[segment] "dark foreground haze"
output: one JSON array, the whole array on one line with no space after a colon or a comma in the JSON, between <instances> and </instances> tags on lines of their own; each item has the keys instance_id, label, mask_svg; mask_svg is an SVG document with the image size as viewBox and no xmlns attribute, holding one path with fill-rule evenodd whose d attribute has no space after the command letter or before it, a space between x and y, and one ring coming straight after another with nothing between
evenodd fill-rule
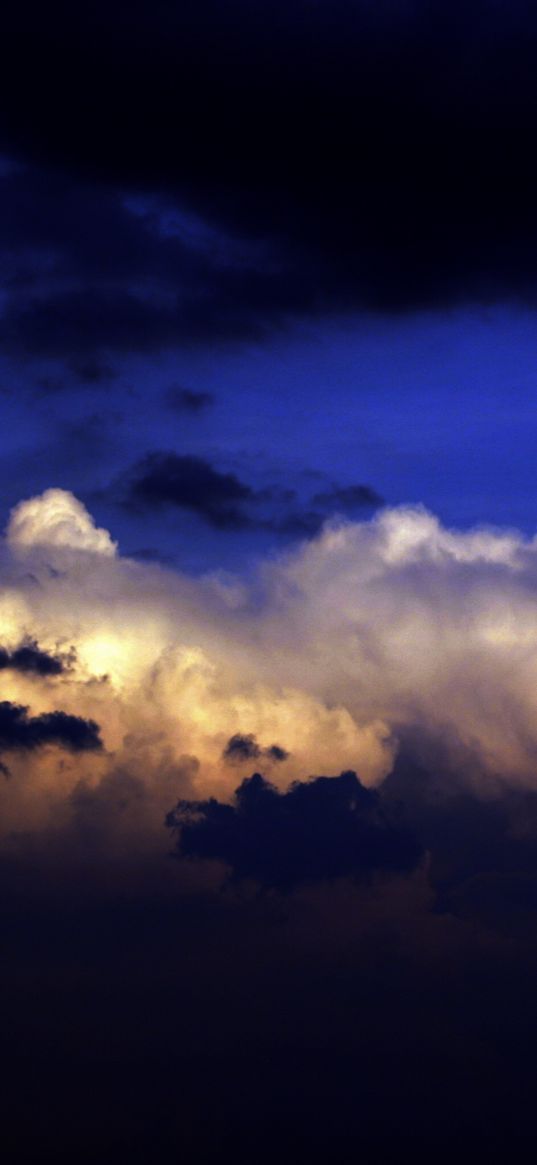
<instances>
[{"instance_id":1,"label":"dark foreground haze","mask_svg":"<svg viewBox=\"0 0 537 1165\"><path fill-rule=\"evenodd\" d=\"M336 1160L380 1161L407 1148L417 1160L471 1153L488 1160L525 1159L533 1141L537 1010L535 1001L537 892L537 800L534 793L508 793L486 801L455 787L441 749L409 741L379 794L367 793L352 774L302 785L289 794L272 793L258 776L246 781L225 813L216 801L181 807L168 822L190 818L181 855L147 860L133 848L114 856L109 849L112 817L124 813L135 791L124 781L78 803L76 825L2 859L2 1025L6 1067L3 1136L11 1160L251 1160L313 1156Z\"/></svg>"}]
</instances>

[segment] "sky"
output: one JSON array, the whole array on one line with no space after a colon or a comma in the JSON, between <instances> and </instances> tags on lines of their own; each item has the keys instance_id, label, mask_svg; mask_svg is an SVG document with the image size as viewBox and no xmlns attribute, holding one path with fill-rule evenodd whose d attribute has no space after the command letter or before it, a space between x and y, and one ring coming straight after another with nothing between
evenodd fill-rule
<instances>
[{"instance_id":1,"label":"sky","mask_svg":"<svg viewBox=\"0 0 537 1165\"><path fill-rule=\"evenodd\" d=\"M529 2L492 0L196 0L36 4L31 0L5 13L0 132L0 926L3 937L0 1012L9 1072L0 1117L8 1161L96 1162L355 1160L376 1164L403 1152L413 1160L526 1160L534 1134L537 943L537 507L535 486L537 341L537 15Z\"/></svg>"}]
</instances>

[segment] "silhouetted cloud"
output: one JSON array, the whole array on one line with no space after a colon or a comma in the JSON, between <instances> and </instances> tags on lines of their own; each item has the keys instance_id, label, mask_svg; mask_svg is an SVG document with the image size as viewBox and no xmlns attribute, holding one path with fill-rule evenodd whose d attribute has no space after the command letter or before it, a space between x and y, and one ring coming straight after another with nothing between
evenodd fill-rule
<instances>
[{"instance_id":1,"label":"silhouetted cloud","mask_svg":"<svg viewBox=\"0 0 537 1165\"><path fill-rule=\"evenodd\" d=\"M194 456L181 456L174 453L155 452L149 454L134 467L127 500L132 504L152 508L168 504L193 511L214 527L222 529L240 529L248 525L250 520L243 508L245 503L255 499L255 491L231 473L222 473L205 460Z\"/></svg>"},{"instance_id":2,"label":"silhouetted cloud","mask_svg":"<svg viewBox=\"0 0 537 1165\"><path fill-rule=\"evenodd\" d=\"M222 754L224 760L233 763L239 763L264 756L270 760L277 762L282 762L288 758L290 754L276 743L264 748L259 745L254 734L243 734L237 733L230 738Z\"/></svg>"},{"instance_id":3,"label":"silhouetted cloud","mask_svg":"<svg viewBox=\"0 0 537 1165\"><path fill-rule=\"evenodd\" d=\"M223 759L232 761L235 760L241 761L258 758L261 754L261 750L253 734L234 734L229 740L223 752Z\"/></svg>"},{"instance_id":4,"label":"silhouetted cloud","mask_svg":"<svg viewBox=\"0 0 537 1165\"><path fill-rule=\"evenodd\" d=\"M31 718L27 707L7 701L0 701L0 750L32 750L48 744L55 744L76 752L101 750L102 744L99 733L99 726L92 720L58 711L48 712Z\"/></svg>"},{"instance_id":5,"label":"silhouetted cloud","mask_svg":"<svg viewBox=\"0 0 537 1165\"><path fill-rule=\"evenodd\" d=\"M54 656L42 650L35 641L30 640L23 643L17 648L11 651L0 647L0 670L10 669L24 673L31 673L42 676L60 675L65 669L67 660L63 657Z\"/></svg>"},{"instance_id":6,"label":"silhouetted cloud","mask_svg":"<svg viewBox=\"0 0 537 1165\"><path fill-rule=\"evenodd\" d=\"M218 859L229 865L235 878L253 878L262 885L289 888L299 883L349 876L360 876L375 870L410 871L420 862L422 850L412 833L394 823L384 809L377 794L361 785L355 773L349 771L335 778L319 777L305 783L295 782L287 793L280 793L257 772L236 790L234 805L220 803L214 799L203 801L183 801L167 816L167 825L177 835L178 852L184 857Z\"/></svg>"},{"instance_id":7,"label":"silhouetted cloud","mask_svg":"<svg viewBox=\"0 0 537 1165\"><path fill-rule=\"evenodd\" d=\"M273 744L264 750L264 755L277 762L282 762L289 758L289 752L277 744Z\"/></svg>"},{"instance_id":8,"label":"silhouetted cloud","mask_svg":"<svg viewBox=\"0 0 537 1165\"><path fill-rule=\"evenodd\" d=\"M370 486L336 487L318 495L313 501L324 507L324 511L297 504L296 491L273 486L255 489L232 472L221 471L203 457L162 451L154 451L149 453L122 476L111 491L121 494L124 506L148 509L169 505L192 511L215 528L230 530L248 529L265 531L281 537L310 539L318 534L330 510L378 507L383 501Z\"/></svg>"}]
</instances>

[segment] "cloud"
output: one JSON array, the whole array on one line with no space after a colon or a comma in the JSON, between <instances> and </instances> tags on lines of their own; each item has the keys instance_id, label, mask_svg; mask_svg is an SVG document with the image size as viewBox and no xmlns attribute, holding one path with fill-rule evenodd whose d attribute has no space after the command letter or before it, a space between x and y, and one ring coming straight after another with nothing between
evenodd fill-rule
<instances>
[{"instance_id":1,"label":"cloud","mask_svg":"<svg viewBox=\"0 0 537 1165\"><path fill-rule=\"evenodd\" d=\"M16 554L25 554L38 548L81 551L110 557L115 554L116 546L106 531L97 527L81 502L70 492L59 489L48 489L43 494L20 503L12 510L6 534L9 547Z\"/></svg>"},{"instance_id":2,"label":"cloud","mask_svg":"<svg viewBox=\"0 0 537 1165\"><path fill-rule=\"evenodd\" d=\"M369 486L334 487L314 498L313 502L322 505L324 512L297 505L295 490L283 490L270 485L262 489L255 489L232 472L222 472L203 457L158 451L148 454L123 475L110 491L123 491L123 504L128 508L155 509L165 505L189 510L217 529L233 531L247 529L265 531L282 538L312 538L318 534L326 518L327 511L377 507L382 501L379 495Z\"/></svg>"},{"instance_id":3,"label":"cloud","mask_svg":"<svg viewBox=\"0 0 537 1165\"><path fill-rule=\"evenodd\" d=\"M243 761L257 758L261 755L261 750L253 734L242 735L240 734L234 734L227 743L222 755L224 760L237 761Z\"/></svg>"},{"instance_id":4,"label":"cloud","mask_svg":"<svg viewBox=\"0 0 537 1165\"><path fill-rule=\"evenodd\" d=\"M481 528L463 531L448 529L423 508L386 508L364 521L331 520L315 539L271 556L242 579L217 574L195 579L158 563L119 556L107 531L96 531L88 512L69 495L52 493L20 504L9 527L1 565L0 613L6 650L11 654L29 639L48 655L62 657L63 644L75 650L70 668L54 677L54 696L66 714L99 724L106 751L92 756L90 772L82 755L59 772L50 759L24 761L13 758L14 779L0 789L5 829L21 828L32 805L32 828L40 829L81 779L96 787L113 765L155 790L152 803L163 816L175 799L158 778L186 756L198 758L192 799L230 798L236 783L236 761L262 770L281 791L312 773L336 774L353 769L366 787L377 787L387 777L411 730L420 739L444 740L444 784L473 790L483 798L497 797L502 788L535 788L536 773L537 634L534 609L537 586L537 543L512 530ZM2 670L3 698L14 706L31 706L34 717L55 713L48 676L9 667ZM430 785L440 764L427 759L424 781Z\"/></svg>"},{"instance_id":5,"label":"cloud","mask_svg":"<svg viewBox=\"0 0 537 1165\"><path fill-rule=\"evenodd\" d=\"M12 651L0 646L0 670L11 669L24 673L46 676L59 675L65 670L66 664L65 658L52 655L40 649L36 642L28 640Z\"/></svg>"},{"instance_id":6,"label":"cloud","mask_svg":"<svg viewBox=\"0 0 537 1165\"><path fill-rule=\"evenodd\" d=\"M193 511L214 527L222 529L240 529L249 524L249 519L243 508L244 504L255 499L254 490L231 473L223 473L215 469L205 459L193 456L182 456L172 453L153 452L149 454L134 467L127 500L131 504L147 507L159 507L166 504Z\"/></svg>"},{"instance_id":7,"label":"cloud","mask_svg":"<svg viewBox=\"0 0 537 1165\"><path fill-rule=\"evenodd\" d=\"M273 744L264 750L264 754L270 759L279 763L287 760L290 754L278 744Z\"/></svg>"},{"instance_id":8,"label":"cloud","mask_svg":"<svg viewBox=\"0 0 537 1165\"><path fill-rule=\"evenodd\" d=\"M364 788L353 771L335 778L318 777L307 783L294 783L287 793L280 793L257 772L236 790L234 805L222 804L213 799L205 802L182 801L168 816L167 825L178 836L178 851L182 856L223 860L237 878L252 878L264 886L291 887L301 882L363 875L374 870L409 871L415 869L422 855L419 845L410 833L391 823L383 811L377 794Z\"/></svg>"},{"instance_id":9,"label":"cloud","mask_svg":"<svg viewBox=\"0 0 537 1165\"><path fill-rule=\"evenodd\" d=\"M102 748L98 726L94 721L56 711L32 717L28 715L28 708L4 700L0 702L0 750L33 750L48 744L55 744L75 752L96 751Z\"/></svg>"},{"instance_id":10,"label":"cloud","mask_svg":"<svg viewBox=\"0 0 537 1165\"><path fill-rule=\"evenodd\" d=\"M289 755L286 750L276 744L263 749L259 745L254 735L236 733L228 741L222 755L223 759L231 763L241 763L264 756L269 759L278 762L282 762L287 759Z\"/></svg>"}]
</instances>

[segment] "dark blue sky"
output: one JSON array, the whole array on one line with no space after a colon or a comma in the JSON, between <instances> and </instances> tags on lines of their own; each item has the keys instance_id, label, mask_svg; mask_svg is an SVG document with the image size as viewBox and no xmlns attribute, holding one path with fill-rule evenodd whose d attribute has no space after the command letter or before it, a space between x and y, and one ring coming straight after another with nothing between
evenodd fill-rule
<instances>
[{"instance_id":1,"label":"dark blue sky","mask_svg":"<svg viewBox=\"0 0 537 1165\"><path fill-rule=\"evenodd\" d=\"M249 557L308 533L307 529L265 529L262 522L312 512L369 517L374 506L337 492L360 483L367 485L390 504L423 503L449 524L465 527L477 522L517 526L530 535L537 525L535 452L537 437L535 386L537 375L537 335L530 310L498 305L467 307L390 319L362 314L334 320L296 323L263 341L115 357L100 382L79 384L58 360L4 360L0 403L5 471L2 483L3 514L21 498L55 485L71 490L85 500L100 522L112 530L124 551L153 550L192 570L218 566L237 568ZM164 502L158 508L125 510L123 478L153 450L202 459L220 473L230 473L254 491L269 491L272 497L254 507L261 528L218 529L183 505ZM331 494L320 509L312 499Z\"/></svg>"},{"instance_id":2,"label":"dark blue sky","mask_svg":"<svg viewBox=\"0 0 537 1165\"><path fill-rule=\"evenodd\" d=\"M369 516L381 501L422 503L453 524L503 523L534 531L535 309L537 282L536 172L533 157L537 20L530 4L455 3L434 9L423 3L260 3L145 4L140 0L129 15L105 5L54 6L50 14L10 12L7 31L13 51L6 71L0 185L3 291L0 339L4 473L0 495L2 512L26 495L56 484L79 494L128 551L167 556L188 569L241 566L253 556L315 532L330 513Z\"/></svg>"}]
</instances>

